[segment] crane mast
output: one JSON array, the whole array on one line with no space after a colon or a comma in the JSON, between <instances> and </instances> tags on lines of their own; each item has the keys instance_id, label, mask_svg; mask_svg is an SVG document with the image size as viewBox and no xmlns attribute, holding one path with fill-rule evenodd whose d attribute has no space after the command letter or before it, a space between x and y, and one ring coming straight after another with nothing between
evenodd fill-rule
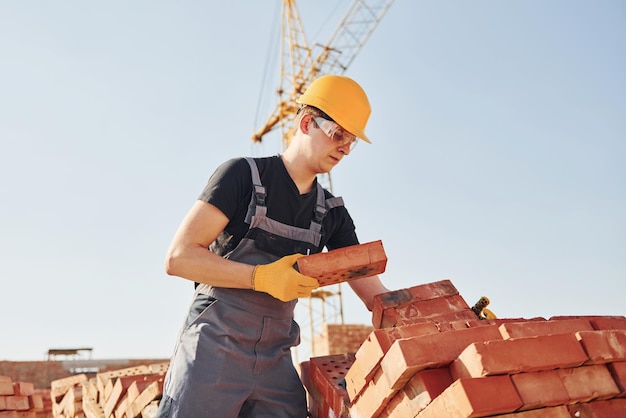
<instances>
[{"instance_id":1,"label":"crane mast","mask_svg":"<svg viewBox=\"0 0 626 418\"><path fill-rule=\"evenodd\" d=\"M391 5L394 0L354 0L338 26L326 44L309 46L295 0L283 0L282 9L279 85L277 89L278 103L267 120L252 136L252 142L261 143L264 136L276 128L280 127L283 152L289 144L298 107L296 100L317 77L326 74L343 74L359 52ZM307 358L312 356L327 354L316 349L315 342L318 330L326 323L336 323L343 324L343 311L340 285L336 285L336 290L326 288L314 291L309 299L302 299L297 308L306 314L309 321L308 332L301 333L302 342L295 353L298 362L300 357ZM318 179L326 189L333 191L329 173Z\"/></svg>"}]
</instances>

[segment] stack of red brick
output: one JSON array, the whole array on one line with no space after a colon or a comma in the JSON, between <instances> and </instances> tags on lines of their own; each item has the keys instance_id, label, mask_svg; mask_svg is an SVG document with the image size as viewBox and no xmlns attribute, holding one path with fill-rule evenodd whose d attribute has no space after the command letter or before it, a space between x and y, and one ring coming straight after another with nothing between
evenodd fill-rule
<instances>
[{"instance_id":1,"label":"stack of red brick","mask_svg":"<svg viewBox=\"0 0 626 418\"><path fill-rule=\"evenodd\" d=\"M169 366L169 362L165 362L97 373L94 378L88 379L84 373L65 378L56 380L51 383L52 410L54 418L133 418L138 417L147 418L155 416L163 391L163 383L165 375Z\"/></svg>"},{"instance_id":2,"label":"stack of red brick","mask_svg":"<svg viewBox=\"0 0 626 418\"><path fill-rule=\"evenodd\" d=\"M11 377L7 376L0 376L0 418L44 418L51 417L50 406L50 399L49 397L35 391L33 382L13 381ZM46 406L45 400L48 401Z\"/></svg>"},{"instance_id":3,"label":"stack of red brick","mask_svg":"<svg viewBox=\"0 0 626 418\"><path fill-rule=\"evenodd\" d=\"M302 364L303 380L309 393L310 411L313 418L336 417L368 418L373 417L463 418L476 417L527 418L626 418L626 316L568 316L526 319L480 319L463 299L450 281L445 280L377 296L373 314L375 329L355 353L316 357Z\"/></svg>"}]
</instances>

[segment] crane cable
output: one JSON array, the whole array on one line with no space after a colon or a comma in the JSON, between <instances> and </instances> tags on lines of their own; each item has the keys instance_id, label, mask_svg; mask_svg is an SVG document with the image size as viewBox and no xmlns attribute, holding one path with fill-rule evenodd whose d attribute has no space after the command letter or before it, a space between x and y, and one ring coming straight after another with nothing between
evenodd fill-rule
<instances>
[{"instance_id":1,"label":"crane cable","mask_svg":"<svg viewBox=\"0 0 626 418\"><path fill-rule=\"evenodd\" d=\"M270 83L270 77L275 75L275 71L270 75L270 69L275 68L275 64L271 64L270 61L275 61L278 54L280 42L280 30L281 26L279 21L281 13L280 2L276 2L277 6L277 10L273 13L274 19L270 27L269 45L267 49L266 59L264 67L254 120L252 130L259 124L261 109L264 105L263 101L267 99L267 93ZM253 149L257 148L252 145Z\"/></svg>"}]
</instances>

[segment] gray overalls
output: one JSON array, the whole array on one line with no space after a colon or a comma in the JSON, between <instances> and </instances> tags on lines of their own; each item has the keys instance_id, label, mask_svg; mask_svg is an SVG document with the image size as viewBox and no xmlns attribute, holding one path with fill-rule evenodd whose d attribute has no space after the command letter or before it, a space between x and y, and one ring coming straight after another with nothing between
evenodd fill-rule
<instances>
[{"instance_id":1,"label":"gray overalls","mask_svg":"<svg viewBox=\"0 0 626 418\"><path fill-rule=\"evenodd\" d=\"M284 303L266 293L251 290L214 287L202 284L197 287L187 320L180 334L165 381L164 394L157 417L181 418L294 417L300 418L307 417L306 395L291 358L291 348L300 342L299 327L292 317L297 300ZM253 194L245 220L250 226L247 234L226 258L253 265L270 263L295 252L317 252L320 243L322 221L328 210L344 204L340 197L325 200L323 188L318 183L315 215L308 229L290 226L266 217L265 188L261 183L257 166L253 159L247 158L252 174Z\"/></svg>"}]
</instances>

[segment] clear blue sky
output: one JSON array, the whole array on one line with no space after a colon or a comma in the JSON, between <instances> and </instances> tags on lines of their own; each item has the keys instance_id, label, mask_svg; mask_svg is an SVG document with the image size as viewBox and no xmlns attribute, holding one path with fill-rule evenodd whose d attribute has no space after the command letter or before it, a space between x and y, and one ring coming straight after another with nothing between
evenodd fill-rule
<instances>
[{"instance_id":1,"label":"clear blue sky","mask_svg":"<svg viewBox=\"0 0 626 418\"><path fill-rule=\"evenodd\" d=\"M626 315L626 2L622 0L396 1L346 73L364 86L374 107L367 131L374 144L361 144L332 174L334 192L345 199L362 242L382 240L390 261L382 280L394 290L449 278L470 305L486 294L496 315L508 318L550 317L556 315ZM266 138L264 145L252 145L250 136L272 109L271 92L277 85L277 77L263 84L271 48L276 48L279 1L158 1L56 2L11 0L0 2L0 192L0 360L40 360L48 348L93 347L96 358L168 358L192 294L191 282L164 274L163 258L175 230L217 165L232 156L277 154L281 149L277 134ZM310 42L325 42L351 2L300 2L299 9ZM345 322L368 324L371 317L346 286L344 292ZM270 103L259 110L260 96Z\"/></svg>"}]
</instances>

